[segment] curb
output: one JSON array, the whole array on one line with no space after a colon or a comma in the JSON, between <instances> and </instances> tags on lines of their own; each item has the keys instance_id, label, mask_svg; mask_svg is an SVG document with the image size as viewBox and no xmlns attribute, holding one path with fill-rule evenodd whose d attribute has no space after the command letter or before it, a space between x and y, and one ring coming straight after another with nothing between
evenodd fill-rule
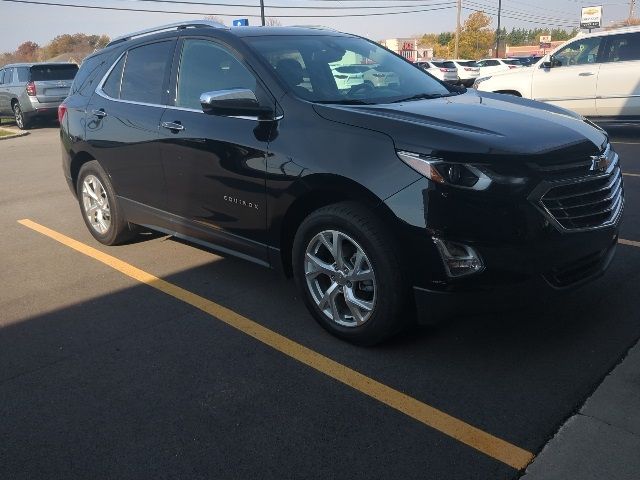
<instances>
[{"instance_id":1,"label":"curb","mask_svg":"<svg viewBox=\"0 0 640 480\"><path fill-rule=\"evenodd\" d=\"M19 131L19 132L6 136L4 136L0 137L0 141L24 136L29 134L31 132L25 131ZM8 132L12 132L12 130L6 129L2 129L0 126L0 130L2 130Z\"/></svg>"}]
</instances>

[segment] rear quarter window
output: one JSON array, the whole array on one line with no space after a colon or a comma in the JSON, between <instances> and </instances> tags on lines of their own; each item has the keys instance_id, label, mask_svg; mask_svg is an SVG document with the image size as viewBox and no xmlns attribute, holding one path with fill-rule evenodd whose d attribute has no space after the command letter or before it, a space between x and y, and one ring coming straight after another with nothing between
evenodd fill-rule
<instances>
[{"instance_id":1,"label":"rear quarter window","mask_svg":"<svg viewBox=\"0 0 640 480\"><path fill-rule=\"evenodd\" d=\"M31 67L30 71L31 73L31 81L69 80L73 80L78 70L78 65L36 65Z\"/></svg>"},{"instance_id":2,"label":"rear quarter window","mask_svg":"<svg viewBox=\"0 0 640 480\"><path fill-rule=\"evenodd\" d=\"M73 82L71 89L71 94L78 94L84 96L90 96L95 89L100 79L106 71L107 67L107 63L114 55L104 54L99 54L88 58L82 63L78 72Z\"/></svg>"}]
</instances>

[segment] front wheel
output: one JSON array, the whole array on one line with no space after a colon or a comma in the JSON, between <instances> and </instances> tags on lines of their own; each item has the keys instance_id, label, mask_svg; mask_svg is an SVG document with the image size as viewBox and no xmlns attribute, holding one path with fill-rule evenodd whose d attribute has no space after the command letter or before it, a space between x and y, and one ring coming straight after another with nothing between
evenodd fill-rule
<instances>
[{"instance_id":1,"label":"front wheel","mask_svg":"<svg viewBox=\"0 0 640 480\"><path fill-rule=\"evenodd\" d=\"M356 344L372 345L387 339L407 325L409 319L405 313L409 291L393 241L381 222L369 211L356 203L344 202L319 209L304 220L296 234L293 247L293 267L296 283L310 312L319 323L332 334Z\"/></svg>"},{"instance_id":2,"label":"front wheel","mask_svg":"<svg viewBox=\"0 0 640 480\"><path fill-rule=\"evenodd\" d=\"M116 245L126 242L135 236L135 232L131 225L127 222L117 201L115 193L108 176L98 162L94 160L86 163L80 169L77 186L77 195L82 215L87 227L94 238L105 245Z\"/></svg>"}]
</instances>

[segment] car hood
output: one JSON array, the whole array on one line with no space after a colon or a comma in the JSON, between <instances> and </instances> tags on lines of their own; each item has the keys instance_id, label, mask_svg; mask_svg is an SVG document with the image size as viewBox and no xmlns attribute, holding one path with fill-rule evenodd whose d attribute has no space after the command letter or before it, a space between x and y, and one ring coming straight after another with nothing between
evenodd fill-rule
<instances>
[{"instance_id":1,"label":"car hood","mask_svg":"<svg viewBox=\"0 0 640 480\"><path fill-rule=\"evenodd\" d=\"M593 152L602 149L607 140L606 133L584 120L581 116L562 108L512 96L469 90L465 93L443 98L389 104L345 106L341 105L314 104L314 108L319 115L328 120L373 130L387 134L392 138L397 149L428 154L443 152L496 156L538 155L552 152L558 154L560 150Z\"/></svg>"}]
</instances>

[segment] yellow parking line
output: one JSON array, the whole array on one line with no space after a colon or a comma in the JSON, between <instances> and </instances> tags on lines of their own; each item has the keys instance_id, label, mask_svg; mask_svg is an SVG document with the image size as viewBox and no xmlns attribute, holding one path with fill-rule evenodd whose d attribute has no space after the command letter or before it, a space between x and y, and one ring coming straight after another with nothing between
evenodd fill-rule
<instances>
[{"instance_id":1,"label":"yellow parking line","mask_svg":"<svg viewBox=\"0 0 640 480\"><path fill-rule=\"evenodd\" d=\"M623 173L624 177L625 176L640 177L640 174L628 173Z\"/></svg>"},{"instance_id":2,"label":"yellow parking line","mask_svg":"<svg viewBox=\"0 0 640 480\"><path fill-rule=\"evenodd\" d=\"M532 453L486 432L360 373L325 356L285 337L225 307L135 267L121 260L39 224L27 219L17 221L23 225L108 266L136 280L186 303L218 319L245 334L326 375L368 396L493 458L518 470L522 469L535 457Z\"/></svg>"},{"instance_id":3,"label":"yellow parking line","mask_svg":"<svg viewBox=\"0 0 640 480\"><path fill-rule=\"evenodd\" d=\"M632 246L640 248L640 242L636 241L628 240L619 238L618 241L618 243L630 246Z\"/></svg>"}]
</instances>

